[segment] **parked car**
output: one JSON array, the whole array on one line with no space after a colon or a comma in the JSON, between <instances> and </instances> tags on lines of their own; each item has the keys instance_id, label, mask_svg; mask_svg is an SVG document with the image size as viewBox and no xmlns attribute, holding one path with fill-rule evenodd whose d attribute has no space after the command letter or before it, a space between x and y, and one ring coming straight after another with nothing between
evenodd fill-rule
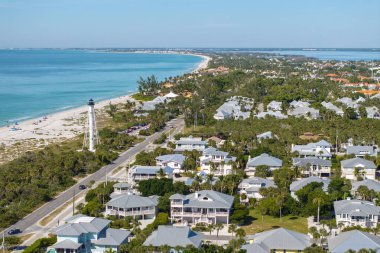
<instances>
[{"instance_id":1,"label":"parked car","mask_svg":"<svg viewBox=\"0 0 380 253\"><path fill-rule=\"evenodd\" d=\"M21 230L16 228L14 229L12 229L8 231L9 236L10 235L13 235L21 233Z\"/></svg>"},{"instance_id":2,"label":"parked car","mask_svg":"<svg viewBox=\"0 0 380 253\"><path fill-rule=\"evenodd\" d=\"M84 185L79 185L79 189L82 190L86 189L87 187Z\"/></svg>"}]
</instances>

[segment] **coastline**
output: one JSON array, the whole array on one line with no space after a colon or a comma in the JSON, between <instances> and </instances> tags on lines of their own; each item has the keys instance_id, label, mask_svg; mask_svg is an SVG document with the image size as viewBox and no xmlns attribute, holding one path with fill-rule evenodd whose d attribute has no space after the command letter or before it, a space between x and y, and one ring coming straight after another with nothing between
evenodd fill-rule
<instances>
[{"instance_id":1,"label":"coastline","mask_svg":"<svg viewBox=\"0 0 380 253\"><path fill-rule=\"evenodd\" d=\"M0 126L0 147L4 148L4 152L0 152L0 163L12 160L16 157L9 157L12 159L5 159L9 156L15 155L15 150L11 149L13 147L22 145L23 147L15 148L21 153L23 151L31 150L44 147L52 143L61 142L75 137L84 132L84 122L87 110L87 105L81 106L49 114L45 117L39 117L18 122L18 125L11 124L8 126ZM117 97L99 101L95 101L95 108L99 114L109 103L116 104L135 100L130 96L136 93L136 91ZM204 59L189 73L197 73L201 70L207 67L211 58L205 55L193 54L192 55L200 57ZM11 131L12 127L20 128L22 130Z\"/></svg>"}]
</instances>

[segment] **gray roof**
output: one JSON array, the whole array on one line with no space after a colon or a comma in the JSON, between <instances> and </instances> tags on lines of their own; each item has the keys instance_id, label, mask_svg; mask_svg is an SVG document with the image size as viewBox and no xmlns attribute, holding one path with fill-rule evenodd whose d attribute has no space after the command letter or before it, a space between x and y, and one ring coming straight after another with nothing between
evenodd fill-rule
<instances>
[{"instance_id":1,"label":"gray roof","mask_svg":"<svg viewBox=\"0 0 380 253\"><path fill-rule=\"evenodd\" d=\"M279 250L302 250L311 245L311 239L308 235L300 233L290 230L282 228L272 230L259 233L252 236L248 236L249 239L252 238L255 244L259 244L262 248L270 250L278 249Z\"/></svg>"},{"instance_id":2,"label":"gray roof","mask_svg":"<svg viewBox=\"0 0 380 253\"><path fill-rule=\"evenodd\" d=\"M341 200L339 201L334 201L334 206L335 214L350 214L348 215L359 213L359 215L371 215L369 214L376 215L380 215L380 208L379 206L375 206L372 202L360 200Z\"/></svg>"},{"instance_id":3,"label":"gray roof","mask_svg":"<svg viewBox=\"0 0 380 253\"><path fill-rule=\"evenodd\" d=\"M365 179L365 180L353 182L352 185L352 189L353 191L357 191L357 189L361 186L366 186L369 190L373 190L377 192L380 192L380 182L379 182L375 180L369 179Z\"/></svg>"},{"instance_id":4,"label":"gray roof","mask_svg":"<svg viewBox=\"0 0 380 253\"><path fill-rule=\"evenodd\" d=\"M241 183L239 184L238 188L242 188L243 186L243 184L247 184L251 186L248 189L247 187L247 191L256 191L258 192L260 188L265 187L276 187L275 183L272 180L264 178L258 177L253 177L251 178L243 179Z\"/></svg>"},{"instance_id":5,"label":"gray roof","mask_svg":"<svg viewBox=\"0 0 380 253\"><path fill-rule=\"evenodd\" d=\"M121 194L121 195L115 197L109 201L106 205L109 206L120 208L127 208L144 207L157 206L158 202L158 197L156 196L145 197L134 195L125 194Z\"/></svg>"},{"instance_id":6,"label":"gray roof","mask_svg":"<svg viewBox=\"0 0 380 253\"><path fill-rule=\"evenodd\" d=\"M268 110L281 110L282 108L282 102L279 102L274 100L272 101L269 103L268 102L267 109Z\"/></svg>"},{"instance_id":7,"label":"gray roof","mask_svg":"<svg viewBox=\"0 0 380 253\"><path fill-rule=\"evenodd\" d=\"M267 116L271 116L276 118L283 119L288 118L288 116L281 113L281 111L273 111L267 110L269 111L263 112L258 113L255 117L260 118L265 118Z\"/></svg>"},{"instance_id":8,"label":"gray roof","mask_svg":"<svg viewBox=\"0 0 380 253\"><path fill-rule=\"evenodd\" d=\"M204 155L208 155L223 156L228 156L229 153L224 151L219 150L219 149L212 147L210 147L202 151L203 156Z\"/></svg>"},{"instance_id":9,"label":"gray roof","mask_svg":"<svg viewBox=\"0 0 380 253\"><path fill-rule=\"evenodd\" d=\"M330 102L326 102L324 101L320 104L322 104L322 107L323 105L326 109L334 111L335 113L340 115L344 113L342 109L336 106Z\"/></svg>"},{"instance_id":10,"label":"gray roof","mask_svg":"<svg viewBox=\"0 0 380 253\"><path fill-rule=\"evenodd\" d=\"M271 131L269 131L256 135L257 139L270 138L272 138L273 135Z\"/></svg>"},{"instance_id":11,"label":"gray roof","mask_svg":"<svg viewBox=\"0 0 380 253\"><path fill-rule=\"evenodd\" d=\"M373 249L379 251L380 245L380 237L375 235L360 231L356 230L351 231L343 232L335 237L328 237L328 244L329 252L334 253L344 253L350 250L357 251L361 249Z\"/></svg>"},{"instance_id":12,"label":"gray roof","mask_svg":"<svg viewBox=\"0 0 380 253\"><path fill-rule=\"evenodd\" d=\"M307 185L314 182L321 183L323 183L323 185L322 189L326 192L328 188L329 182L330 184L330 179L328 178L320 178L315 176L311 176L311 177L300 179L302 180L295 181L290 184L290 190L291 192L295 192L301 189Z\"/></svg>"},{"instance_id":13,"label":"gray roof","mask_svg":"<svg viewBox=\"0 0 380 253\"><path fill-rule=\"evenodd\" d=\"M261 165L265 165L271 167L281 167L282 165L282 160L279 159L275 157L269 155L265 153L264 153L259 156L249 159L247 163L247 167L256 167Z\"/></svg>"},{"instance_id":14,"label":"gray roof","mask_svg":"<svg viewBox=\"0 0 380 253\"><path fill-rule=\"evenodd\" d=\"M315 165L325 167L331 167L332 165L331 160L328 160L315 157L307 157L303 158L294 158L292 159L293 163L293 166L298 166L303 167L309 164L311 165Z\"/></svg>"},{"instance_id":15,"label":"gray roof","mask_svg":"<svg viewBox=\"0 0 380 253\"><path fill-rule=\"evenodd\" d=\"M264 246L265 245L253 243L251 244L246 244L241 247L241 249L246 250L246 253L267 253L271 251Z\"/></svg>"},{"instance_id":16,"label":"gray roof","mask_svg":"<svg viewBox=\"0 0 380 253\"><path fill-rule=\"evenodd\" d=\"M106 236L105 238L101 238L97 240L92 240L92 243L96 245L97 245L118 246L127 240L128 236L132 233L130 231L122 229L118 229L108 228L106 232Z\"/></svg>"},{"instance_id":17,"label":"gray roof","mask_svg":"<svg viewBox=\"0 0 380 253\"><path fill-rule=\"evenodd\" d=\"M231 97L223 104L217 109L215 116L225 118L233 118L237 119L240 118L245 119L249 117L250 115L250 110L252 109L253 105L253 99L249 99L242 97ZM245 111L242 111L241 108L244 108Z\"/></svg>"},{"instance_id":18,"label":"gray roof","mask_svg":"<svg viewBox=\"0 0 380 253\"><path fill-rule=\"evenodd\" d=\"M366 169L375 169L377 168L373 161L371 161L361 158L353 158L351 159L342 160L341 162L341 166L344 168L348 168L363 167Z\"/></svg>"},{"instance_id":19,"label":"gray roof","mask_svg":"<svg viewBox=\"0 0 380 253\"><path fill-rule=\"evenodd\" d=\"M131 185L125 182L121 182L114 184L113 187L116 188L127 189L131 188Z\"/></svg>"},{"instance_id":20,"label":"gray roof","mask_svg":"<svg viewBox=\"0 0 380 253\"><path fill-rule=\"evenodd\" d=\"M131 174L158 174L161 168L160 166L146 166L136 165L132 167L130 171ZM171 174L173 173L173 169L169 167L166 167L162 169L165 174Z\"/></svg>"},{"instance_id":21,"label":"gray roof","mask_svg":"<svg viewBox=\"0 0 380 253\"><path fill-rule=\"evenodd\" d=\"M294 102L293 100L290 104L290 106L295 108L302 107L309 107L310 105L310 103L309 102L299 101L294 100Z\"/></svg>"},{"instance_id":22,"label":"gray roof","mask_svg":"<svg viewBox=\"0 0 380 253\"><path fill-rule=\"evenodd\" d=\"M319 110L309 107L296 107L296 108L288 110L288 115L291 115L296 117L301 116L308 116L309 113L310 115L310 117L313 118L318 118L319 116Z\"/></svg>"},{"instance_id":23,"label":"gray roof","mask_svg":"<svg viewBox=\"0 0 380 253\"><path fill-rule=\"evenodd\" d=\"M183 138L180 138L180 140L176 141L175 144L186 145L207 145L207 141L202 141L202 138L185 137L181 137Z\"/></svg>"},{"instance_id":24,"label":"gray roof","mask_svg":"<svg viewBox=\"0 0 380 253\"><path fill-rule=\"evenodd\" d=\"M76 215L66 220L67 223L52 230L59 236L78 236L84 233L97 233L107 227L110 222L109 220L104 219L100 218L96 218L83 215Z\"/></svg>"},{"instance_id":25,"label":"gray roof","mask_svg":"<svg viewBox=\"0 0 380 253\"><path fill-rule=\"evenodd\" d=\"M206 208L223 208L230 209L232 206L234 199L234 197L226 194L211 190L205 190L197 192L185 196L185 200L184 205L185 207ZM170 196L173 197L174 195Z\"/></svg>"},{"instance_id":26,"label":"gray roof","mask_svg":"<svg viewBox=\"0 0 380 253\"><path fill-rule=\"evenodd\" d=\"M155 158L157 160L163 161L164 162L168 162L172 161L181 164L185 161L186 158L187 157L181 154L169 154L167 155L162 155Z\"/></svg>"},{"instance_id":27,"label":"gray roof","mask_svg":"<svg viewBox=\"0 0 380 253\"><path fill-rule=\"evenodd\" d=\"M380 117L379 110L377 107L373 106L371 107L367 107L365 108L367 113L367 118L376 118Z\"/></svg>"},{"instance_id":28,"label":"gray roof","mask_svg":"<svg viewBox=\"0 0 380 253\"><path fill-rule=\"evenodd\" d=\"M346 149L347 156L352 154L357 155L368 155L372 156L377 154L376 147L372 146L348 146Z\"/></svg>"},{"instance_id":29,"label":"gray roof","mask_svg":"<svg viewBox=\"0 0 380 253\"><path fill-rule=\"evenodd\" d=\"M164 245L167 245L171 247L181 246L182 247L186 247L187 245L191 245L197 248L199 248L202 242L202 235L197 233L193 231L187 226L182 227L178 226L166 226L160 225L157 230L152 233L146 240L143 245L147 246L151 245L157 247Z\"/></svg>"},{"instance_id":30,"label":"gray roof","mask_svg":"<svg viewBox=\"0 0 380 253\"><path fill-rule=\"evenodd\" d=\"M81 247L82 245L81 243L77 243L72 240L68 239L65 239L52 245L52 248L57 249L71 249L75 250Z\"/></svg>"}]
</instances>

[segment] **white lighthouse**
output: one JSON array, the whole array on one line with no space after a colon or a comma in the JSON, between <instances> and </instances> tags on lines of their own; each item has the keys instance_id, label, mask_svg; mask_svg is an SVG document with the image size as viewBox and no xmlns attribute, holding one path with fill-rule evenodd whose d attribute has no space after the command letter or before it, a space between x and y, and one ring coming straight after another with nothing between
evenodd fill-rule
<instances>
[{"instance_id":1,"label":"white lighthouse","mask_svg":"<svg viewBox=\"0 0 380 253\"><path fill-rule=\"evenodd\" d=\"M86 127L84 141L84 146L88 148L89 151L94 152L95 152L95 145L100 143L99 142L98 131L97 132L95 113L94 107L95 103L91 98L88 103L88 118L86 123Z\"/></svg>"}]
</instances>

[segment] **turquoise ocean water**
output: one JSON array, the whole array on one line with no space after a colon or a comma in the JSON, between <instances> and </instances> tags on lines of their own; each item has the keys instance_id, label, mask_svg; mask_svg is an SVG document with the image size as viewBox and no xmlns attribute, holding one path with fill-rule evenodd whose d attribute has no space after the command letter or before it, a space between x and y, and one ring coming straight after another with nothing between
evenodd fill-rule
<instances>
[{"instance_id":1,"label":"turquoise ocean water","mask_svg":"<svg viewBox=\"0 0 380 253\"><path fill-rule=\"evenodd\" d=\"M67 109L85 105L90 97L98 101L128 94L137 90L136 82L140 76L146 77L153 74L161 80L167 77L180 75L194 70L201 61L202 57L187 55L115 53L78 50L0 50L0 125L5 125L7 121L15 122L38 117Z\"/></svg>"}]
</instances>

